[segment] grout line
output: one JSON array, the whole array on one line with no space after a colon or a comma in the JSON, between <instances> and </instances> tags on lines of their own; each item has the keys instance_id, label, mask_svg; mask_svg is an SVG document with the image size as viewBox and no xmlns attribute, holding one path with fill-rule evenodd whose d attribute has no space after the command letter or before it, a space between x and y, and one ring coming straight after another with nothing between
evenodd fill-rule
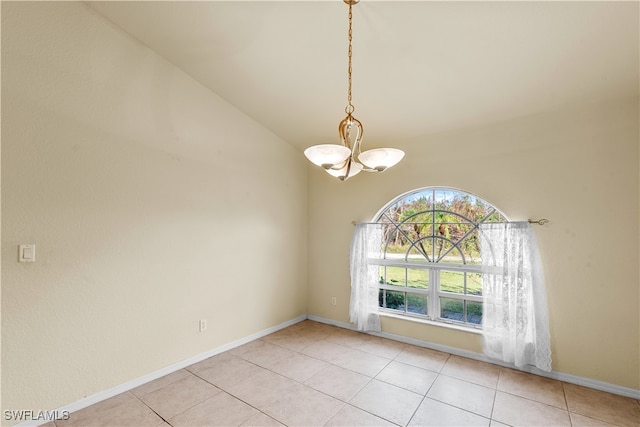
<instances>
[{"instance_id":1,"label":"grout line","mask_svg":"<svg viewBox=\"0 0 640 427\"><path fill-rule=\"evenodd\" d=\"M562 388L563 396L565 407L567 411L569 414L569 419L571 426L573 426L573 422L570 415L569 410L568 400L566 395L565 384L564 382L560 381L561 386Z\"/></svg>"},{"instance_id":2,"label":"grout line","mask_svg":"<svg viewBox=\"0 0 640 427\"><path fill-rule=\"evenodd\" d=\"M498 377L495 385L494 392L494 397L492 405L490 419L494 421L494 415L495 407L499 389L498 388L500 383L500 379L502 375L503 371L502 367L498 371ZM500 421L495 420L498 422Z\"/></svg>"},{"instance_id":3,"label":"grout line","mask_svg":"<svg viewBox=\"0 0 640 427\"><path fill-rule=\"evenodd\" d=\"M415 409L412 414L407 423L407 425L411 424L411 422L420 408L427 397L427 393L425 393L422 398L420 402ZM431 387L430 385L429 389Z\"/></svg>"},{"instance_id":4,"label":"grout line","mask_svg":"<svg viewBox=\"0 0 640 427\"><path fill-rule=\"evenodd\" d=\"M143 404L150 410L154 413L162 420L166 423L171 426L173 426L169 421L162 416L139 397L130 391L125 392L130 394L139 401ZM173 383L174 382L167 384L168 385ZM159 423L158 426L160 425Z\"/></svg>"},{"instance_id":5,"label":"grout line","mask_svg":"<svg viewBox=\"0 0 640 427\"><path fill-rule=\"evenodd\" d=\"M402 351L398 352L393 358L384 357L373 353L361 350L355 346L351 346L330 340L331 333L318 341L324 341L330 344L339 346L349 350L355 350L370 355L376 356L388 360L384 367L379 370L373 377L336 364L332 361L323 359L301 352L305 348L309 348L311 344L298 351L283 346L276 343L271 343L286 349L298 354L313 358L329 365L361 375L369 379L347 402L336 397L314 388L306 384L273 371L269 368L258 365L256 366L297 382L301 385L338 401L342 402L342 408L347 405L355 409L369 414L375 417L397 425L394 421L368 411L362 408L355 406L351 402L360 392L375 380L400 388L404 390L411 391L393 384L387 383L381 380L376 379L377 375L389 365ZM335 417L335 413L331 418L328 422ZM351 332L358 333L356 330ZM235 356L240 358L240 356Z\"/></svg>"},{"instance_id":6,"label":"grout line","mask_svg":"<svg viewBox=\"0 0 640 427\"><path fill-rule=\"evenodd\" d=\"M336 397L314 388L306 384L295 379L274 371L271 368L259 365L238 355L230 353L232 356L279 376L297 383L297 384L336 400L342 404L341 410L344 405L348 405L360 410L363 410L352 405L347 401L342 400ZM271 343L267 340L260 339L268 343L290 351L293 353L309 357L327 364L359 374L369 378L367 382L358 392L362 390L368 384L373 380L373 378L358 372L337 365L330 361L321 359L314 356L303 353L297 350L293 350L287 347L275 343ZM264 414L282 424L282 422L266 413L237 396L233 394L229 391L225 390L214 384L210 383L230 395ZM319 341L324 341L347 348L352 348L327 340L326 337ZM336 415L334 414L327 422L331 420ZM383 418L374 414L370 414L379 418ZM327 368L328 366L319 371L318 373ZM285 359L291 356L287 356L282 359ZM306 348L313 344L303 347ZM316 372L312 377L318 374ZM351 397L350 401L356 395Z\"/></svg>"},{"instance_id":7,"label":"grout line","mask_svg":"<svg viewBox=\"0 0 640 427\"><path fill-rule=\"evenodd\" d=\"M200 376L195 372L191 374L201 379L211 385L217 388L222 392L242 402L261 413L270 418L281 424L283 424L280 421L248 402L241 398L241 397L234 394L232 392L217 385ZM239 356L231 354L232 356L251 364L262 369L268 370L268 371L278 375L283 376L279 374L245 359L244 359ZM295 380L282 376L285 378L295 381ZM253 416L249 418L250 420Z\"/></svg>"}]
</instances>

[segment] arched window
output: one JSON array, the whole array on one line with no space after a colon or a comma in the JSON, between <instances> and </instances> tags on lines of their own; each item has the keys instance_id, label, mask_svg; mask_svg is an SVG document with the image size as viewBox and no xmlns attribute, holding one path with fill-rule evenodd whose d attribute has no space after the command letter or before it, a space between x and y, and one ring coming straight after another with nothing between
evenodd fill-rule
<instances>
[{"instance_id":1,"label":"arched window","mask_svg":"<svg viewBox=\"0 0 640 427\"><path fill-rule=\"evenodd\" d=\"M374 218L374 222L382 224L383 246L379 269L379 310L437 321L457 323L472 327L480 327L482 320L482 282L478 228L479 224L490 222L506 222L506 216L491 204L469 193L451 188L429 187L403 194L386 205Z\"/></svg>"}]
</instances>

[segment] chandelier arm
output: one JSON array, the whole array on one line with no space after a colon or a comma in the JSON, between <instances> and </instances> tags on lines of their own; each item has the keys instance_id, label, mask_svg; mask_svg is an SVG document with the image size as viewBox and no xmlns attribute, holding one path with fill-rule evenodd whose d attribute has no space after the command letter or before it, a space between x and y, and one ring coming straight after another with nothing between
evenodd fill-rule
<instances>
[{"instance_id":1,"label":"chandelier arm","mask_svg":"<svg viewBox=\"0 0 640 427\"><path fill-rule=\"evenodd\" d=\"M363 136L363 126L361 122L357 119L355 117L351 116L352 121L356 123L357 124L358 132L354 146L352 149L352 157L356 157L357 158L361 153L361 143Z\"/></svg>"},{"instance_id":2,"label":"chandelier arm","mask_svg":"<svg viewBox=\"0 0 640 427\"><path fill-rule=\"evenodd\" d=\"M352 161L352 157L351 157L347 160L347 164L346 166L347 168L345 174L343 178L340 178L344 181L346 181L349 177L352 165L353 159Z\"/></svg>"},{"instance_id":3,"label":"chandelier arm","mask_svg":"<svg viewBox=\"0 0 640 427\"><path fill-rule=\"evenodd\" d=\"M335 165L328 169L335 170L339 170L347 166L347 165L351 159L351 156L344 161L338 165Z\"/></svg>"},{"instance_id":4,"label":"chandelier arm","mask_svg":"<svg viewBox=\"0 0 640 427\"><path fill-rule=\"evenodd\" d=\"M363 165L362 171L372 173L380 173L384 171L377 169L368 167L361 163L359 163Z\"/></svg>"}]
</instances>

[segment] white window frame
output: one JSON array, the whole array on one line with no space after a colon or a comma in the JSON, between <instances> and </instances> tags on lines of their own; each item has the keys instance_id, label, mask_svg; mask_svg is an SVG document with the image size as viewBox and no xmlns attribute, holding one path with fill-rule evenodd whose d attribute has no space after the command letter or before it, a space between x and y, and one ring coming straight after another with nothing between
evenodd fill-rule
<instances>
[{"instance_id":1,"label":"white window frame","mask_svg":"<svg viewBox=\"0 0 640 427\"><path fill-rule=\"evenodd\" d=\"M401 310L379 306L380 314L389 313L409 318L423 319L442 324L450 324L475 330L482 329L482 325L468 321L467 302L482 303L482 295L478 295L463 293L452 293L441 290L440 277L442 271L446 271L481 274L481 266L474 264L456 264L425 261L414 262L400 258L385 258L380 259L369 259L370 264L384 267L405 268L405 280L403 286L387 284L386 269L384 280L379 286L380 290L396 291L404 294L404 310ZM381 209L375 216L377 223L381 219L382 215L402 199L422 193L433 191L434 197L437 191L453 192L470 196L489 206L492 210L488 216L497 213L508 221L505 215L493 205L478 197L465 191L452 188L438 187L428 187L409 192L395 198ZM441 297L463 301L463 321L441 317ZM416 288L408 286L408 269L425 270L429 272L427 289ZM408 302L409 295L422 295L427 297L427 315L409 311ZM476 229L483 221L475 222L455 212L445 211L465 219L470 224L474 224ZM383 305L386 305L386 293L383 293ZM431 213L441 212L434 209ZM466 275L465 277L465 291L466 289ZM459 241L465 240L463 236Z\"/></svg>"},{"instance_id":2,"label":"white window frame","mask_svg":"<svg viewBox=\"0 0 640 427\"><path fill-rule=\"evenodd\" d=\"M467 326L472 328L481 329L481 325L472 323L467 321L462 322L446 318L441 317L441 302L440 298L446 298L481 303L483 298L479 295L456 293L448 292L440 290L440 271L447 271L469 273L481 273L481 266L471 265L446 265L435 263L417 263L405 262L400 260L378 259L371 259L370 263L374 265L404 268L406 273L410 269L425 270L429 272L428 289L415 288L407 286L400 286L380 284L379 289L405 293L405 302L408 295L423 295L427 296L427 314L423 315L409 311L406 302L404 311L390 308L380 307L380 311L398 314L411 317L424 318L433 321ZM463 313L466 319L467 315L466 308Z\"/></svg>"}]
</instances>

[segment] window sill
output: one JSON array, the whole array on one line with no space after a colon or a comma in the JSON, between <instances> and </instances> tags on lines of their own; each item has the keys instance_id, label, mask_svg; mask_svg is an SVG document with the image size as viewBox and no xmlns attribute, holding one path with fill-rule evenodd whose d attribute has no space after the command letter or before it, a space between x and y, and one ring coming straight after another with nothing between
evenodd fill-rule
<instances>
[{"instance_id":1,"label":"window sill","mask_svg":"<svg viewBox=\"0 0 640 427\"><path fill-rule=\"evenodd\" d=\"M382 317L387 317L402 320L423 324L451 329L464 332L478 335L482 335L482 329L467 327L451 323L440 322L409 316L392 313L383 311L379 311L379 315Z\"/></svg>"}]
</instances>

